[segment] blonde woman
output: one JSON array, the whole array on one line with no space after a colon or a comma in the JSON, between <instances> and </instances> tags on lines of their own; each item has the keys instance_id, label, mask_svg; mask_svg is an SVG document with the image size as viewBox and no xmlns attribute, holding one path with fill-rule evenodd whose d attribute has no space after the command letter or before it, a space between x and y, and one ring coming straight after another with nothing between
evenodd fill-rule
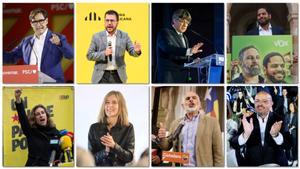
<instances>
[{"instance_id":1,"label":"blonde woman","mask_svg":"<svg viewBox=\"0 0 300 169\"><path fill-rule=\"evenodd\" d=\"M110 91L105 97L100 110L98 122L91 125L89 132L88 139L89 145L89 149L92 153L95 159L96 166L124 166L133 160L135 142L133 125L128 121L128 116L125 99L122 94L118 91Z\"/></svg>"}]
</instances>

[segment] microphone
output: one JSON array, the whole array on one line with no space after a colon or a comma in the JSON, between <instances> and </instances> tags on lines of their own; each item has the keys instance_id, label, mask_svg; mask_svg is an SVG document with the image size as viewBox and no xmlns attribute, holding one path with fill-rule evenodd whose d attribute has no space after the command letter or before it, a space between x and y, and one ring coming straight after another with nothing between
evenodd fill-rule
<instances>
[{"instance_id":1,"label":"microphone","mask_svg":"<svg viewBox=\"0 0 300 169\"><path fill-rule=\"evenodd\" d=\"M112 42L110 41L108 41L108 47L112 47ZM109 61L112 61L112 55L111 54L107 57L109 57Z\"/></svg>"},{"instance_id":2,"label":"microphone","mask_svg":"<svg viewBox=\"0 0 300 169\"><path fill-rule=\"evenodd\" d=\"M218 47L216 47L212 41L199 33L196 31L192 29L189 29L190 31L191 32L199 37L210 44L212 46L216 53L218 53L218 49L217 51ZM224 50L221 48L219 48L223 54L224 54Z\"/></svg>"},{"instance_id":3,"label":"microphone","mask_svg":"<svg viewBox=\"0 0 300 169\"><path fill-rule=\"evenodd\" d=\"M59 146L59 144L60 142L58 137L57 136L55 137L50 139L50 145L51 153L49 161L49 166L52 167L54 163L55 158L57 150Z\"/></svg>"},{"instance_id":4,"label":"microphone","mask_svg":"<svg viewBox=\"0 0 300 169\"><path fill-rule=\"evenodd\" d=\"M65 135L60 138L61 145L60 143L60 148L64 151L65 161L70 162L74 161L72 159L72 154L71 150L72 146L72 139L67 135Z\"/></svg>"},{"instance_id":5,"label":"microphone","mask_svg":"<svg viewBox=\"0 0 300 169\"><path fill-rule=\"evenodd\" d=\"M182 120L177 127L173 134L171 135L170 136L173 141L176 140L181 132L181 131L185 124L184 120Z\"/></svg>"}]
</instances>

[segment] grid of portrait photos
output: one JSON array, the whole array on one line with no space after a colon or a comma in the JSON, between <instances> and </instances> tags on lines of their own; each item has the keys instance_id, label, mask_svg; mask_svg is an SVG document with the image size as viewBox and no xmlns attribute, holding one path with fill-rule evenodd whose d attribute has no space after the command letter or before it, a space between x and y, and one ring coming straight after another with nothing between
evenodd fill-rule
<instances>
[{"instance_id":1,"label":"grid of portrait photos","mask_svg":"<svg viewBox=\"0 0 300 169\"><path fill-rule=\"evenodd\" d=\"M279 2L231 2L227 0L219 1L159 1L145 0L129 2L124 1L70 1L44 2L1 0L2 56L1 90L2 98L2 150L1 167L69 167L73 168L90 167L143 167L147 168L164 167L219 167L223 168L240 167L298 167L298 104L299 72L298 68L299 38L299 1Z\"/></svg>"}]
</instances>

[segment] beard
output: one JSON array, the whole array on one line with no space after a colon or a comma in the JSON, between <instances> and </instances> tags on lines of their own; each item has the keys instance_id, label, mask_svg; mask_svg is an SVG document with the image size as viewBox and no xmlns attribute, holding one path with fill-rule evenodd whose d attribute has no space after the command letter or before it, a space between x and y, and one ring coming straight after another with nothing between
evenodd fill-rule
<instances>
[{"instance_id":1,"label":"beard","mask_svg":"<svg viewBox=\"0 0 300 169\"><path fill-rule=\"evenodd\" d=\"M267 74L267 77L271 82L276 83L283 83L284 81L285 76L285 72L283 70L281 71L277 71L271 75L269 74ZM275 79L276 74L280 74L284 77L283 78L279 80L276 78Z\"/></svg>"},{"instance_id":2,"label":"beard","mask_svg":"<svg viewBox=\"0 0 300 169\"><path fill-rule=\"evenodd\" d=\"M265 26L270 23L270 19L268 18L263 19L265 20L260 20L262 19L258 20L258 22L261 27Z\"/></svg>"},{"instance_id":3,"label":"beard","mask_svg":"<svg viewBox=\"0 0 300 169\"><path fill-rule=\"evenodd\" d=\"M197 107L190 107L186 108L186 113L196 112L197 111Z\"/></svg>"},{"instance_id":4,"label":"beard","mask_svg":"<svg viewBox=\"0 0 300 169\"><path fill-rule=\"evenodd\" d=\"M254 76L259 75L261 71L259 66L257 67L252 66L248 67L247 67L243 65L243 68L246 73L252 76Z\"/></svg>"}]
</instances>

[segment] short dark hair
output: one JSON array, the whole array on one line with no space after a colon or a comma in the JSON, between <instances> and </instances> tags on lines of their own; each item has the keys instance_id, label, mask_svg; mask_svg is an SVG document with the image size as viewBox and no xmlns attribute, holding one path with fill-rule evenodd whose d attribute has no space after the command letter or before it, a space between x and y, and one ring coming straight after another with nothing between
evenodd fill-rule
<instances>
[{"instance_id":1,"label":"short dark hair","mask_svg":"<svg viewBox=\"0 0 300 169\"><path fill-rule=\"evenodd\" d=\"M241 49L238 56L239 56L239 60L242 61L243 61L244 56L244 52L247 51L247 50L252 48L257 50L258 52L258 49L253 45L249 45L251 46L247 46Z\"/></svg>"},{"instance_id":2,"label":"short dark hair","mask_svg":"<svg viewBox=\"0 0 300 169\"><path fill-rule=\"evenodd\" d=\"M33 9L30 13L29 16L29 20L32 21L37 14L41 13L43 15L45 19L48 18L48 14L46 10L41 8L35 8L37 9Z\"/></svg>"},{"instance_id":3,"label":"short dark hair","mask_svg":"<svg viewBox=\"0 0 300 169\"><path fill-rule=\"evenodd\" d=\"M258 6L257 11L260 9L265 9L268 14L271 14L271 12L269 8L265 7L259 7Z\"/></svg>"},{"instance_id":4,"label":"short dark hair","mask_svg":"<svg viewBox=\"0 0 300 169\"><path fill-rule=\"evenodd\" d=\"M188 10L184 9L177 9L177 10L173 12L172 19L172 20L181 19L185 19L190 22L191 22L192 18L190 12L189 14Z\"/></svg>"},{"instance_id":5,"label":"short dark hair","mask_svg":"<svg viewBox=\"0 0 300 169\"><path fill-rule=\"evenodd\" d=\"M267 68L267 65L272 57L276 56L280 56L284 62L284 59L282 55L280 53L276 52L272 52L268 54L264 57L263 64L264 67Z\"/></svg>"},{"instance_id":6,"label":"short dark hair","mask_svg":"<svg viewBox=\"0 0 300 169\"><path fill-rule=\"evenodd\" d=\"M106 11L106 12L104 16L105 17L107 15L115 15L118 22L119 20L119 14L114 10L110 10Z\"/></svg>"}]
</instances>

